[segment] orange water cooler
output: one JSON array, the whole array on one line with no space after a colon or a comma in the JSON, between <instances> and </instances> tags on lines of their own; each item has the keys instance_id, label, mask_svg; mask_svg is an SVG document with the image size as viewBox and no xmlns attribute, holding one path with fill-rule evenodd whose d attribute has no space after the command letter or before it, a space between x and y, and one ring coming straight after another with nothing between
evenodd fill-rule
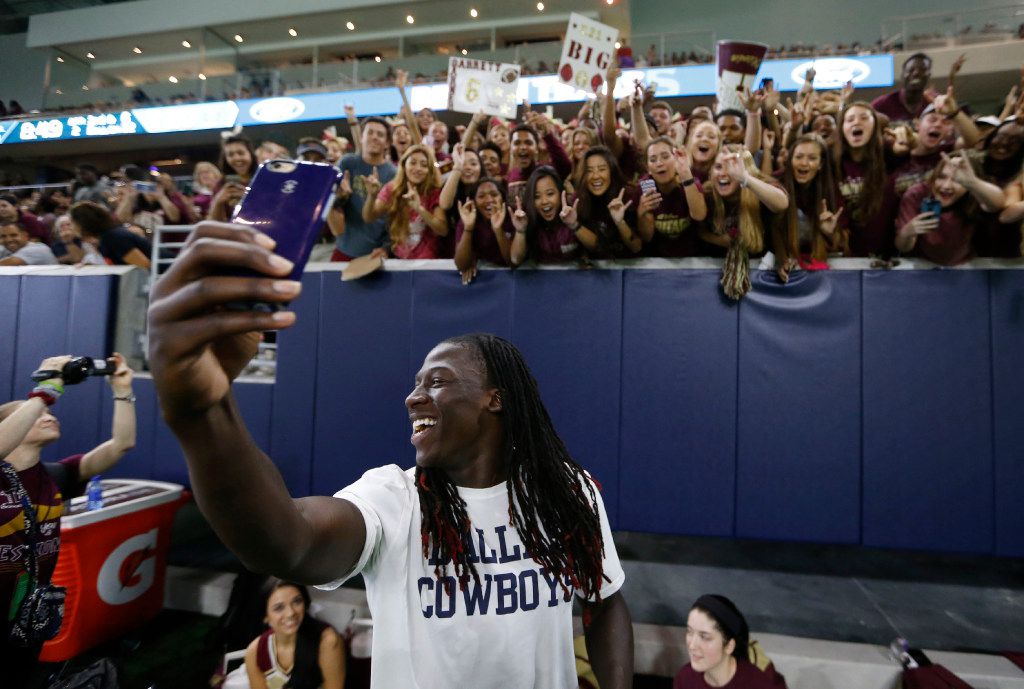
<instances>
[{"instance_id":1,"label":"orange water cooler","mask_svg":"<svg viewBox=\"0 0 1024 689\"><path fill-rule=\"evenodd\" d=\"M104 507L87 512L85 495L65 503L65 512L61 520L61 545L52 583L67 588L63 624L57 636L44 644L39 660L50 662L63 661L103 642L132 630L153 617L162 609L171 526L176 512L187 497L181 485L153 481L112 479L102 480Z\"/></svg>"}]
</instances>

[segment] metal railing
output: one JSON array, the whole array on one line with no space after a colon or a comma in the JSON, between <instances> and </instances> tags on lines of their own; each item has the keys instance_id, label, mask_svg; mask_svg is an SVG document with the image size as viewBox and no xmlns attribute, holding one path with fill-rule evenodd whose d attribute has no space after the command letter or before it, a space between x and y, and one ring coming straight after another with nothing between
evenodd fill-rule
<instances>
[{"instance_id":1,"label":"metal railing","mask_svg":"<svg viewBox=\"0 0 1024 689\"><path fill-rule=\"evenodd\" d=\"M153 284L170 266L187 243L188 236L194 227L181 225L164 225L156 228L153 232L150 277L150 284L146 294L151 294ZM276 379L277 348L276 333L266 333L258 345L257 353L243 371L240 377L272 382Z\"/></svg>"}]
</instances>

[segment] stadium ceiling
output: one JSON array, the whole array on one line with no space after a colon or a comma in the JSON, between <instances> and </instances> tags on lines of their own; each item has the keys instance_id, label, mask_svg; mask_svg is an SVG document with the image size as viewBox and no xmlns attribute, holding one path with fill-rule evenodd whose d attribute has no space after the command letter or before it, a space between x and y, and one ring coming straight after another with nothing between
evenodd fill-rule
<instances>
[{"instance_id":1,"label":"stadium ceiling","mask_svg":"<svg viewBox=\"0 0 1024 689\"><path fill-rule=\"evenodd\" d=\"M77 42L60 42L53 45L59 55L77 62L90 64L94 70L123 82L142 83L201 72L211 76L233 72L234 66L263 67L308 62L315 46L321 61L339 60L349 55L371 55L396 56L400 39L407 55L433 53L453 46L488 49L493 38L497 47L541 41L560 41L569 11L580 11L593 15L593 0L562 0L558 12L538 10L536 0L488 0L477 3L469 0L433 0L428 4L406 1L384 7L366 7L344 11L335 10L282 18L245 20L199 28ZM415 15L415 23L407 23L406 15ZM480 14L469 14L475 6Z\"/></svg>"},{"instance_id":2,"label":"stadium ceiling","mask_svg":"<svg viewBox=\"0 0 1024 689\"><path fill-rule=\"evenodd\" d=\"M106 5L126 1L128 0L0 0L0 34L21 33L27 30L28 18L33 15L59 11Z\"/></svg>"}]
</instances>

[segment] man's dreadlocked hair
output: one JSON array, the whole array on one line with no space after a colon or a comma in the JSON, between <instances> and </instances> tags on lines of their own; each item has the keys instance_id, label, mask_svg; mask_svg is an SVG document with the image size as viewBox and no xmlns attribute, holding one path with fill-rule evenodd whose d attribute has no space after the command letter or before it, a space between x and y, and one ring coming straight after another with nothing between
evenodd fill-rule
<instances>
[{"instance_id":1,"label":"man's dreadlocked hair","mask_svg":"<svg viewBox=\"0 0 1024 689\"><path fill-rule=\"evenodd\" d=\"M499 391L502 407L503 441L501 451L508 470L509 524L516 529L528 553L567 590L566 581L588 598L599 596L603 574L603 542L597 502L592 482L586 478L584 470L571 458L540 398L538 387L520 352L509 342L494 335L478 333L451 338L442 343L472 349L484 362L488 384ZM416 479L421 511L421 536L424 557L430 558L432 547L438 551L434 576L441 582L448 562L452 561L461 590L471 577L479 583L475 566L470 560L470 523L465 504L452 480L440 469L416 467Z\"/></svg>"}]
</instances>

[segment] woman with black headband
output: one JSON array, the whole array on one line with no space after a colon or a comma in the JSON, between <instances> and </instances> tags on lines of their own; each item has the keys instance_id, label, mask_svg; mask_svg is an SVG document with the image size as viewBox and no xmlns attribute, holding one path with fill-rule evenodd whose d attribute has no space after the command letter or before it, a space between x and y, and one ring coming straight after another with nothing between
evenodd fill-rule
<instances>
[{"instance_id":1,"label":"woman with black headband","mask_svg":"<svg viewBox=\"0 0 1024 689\"><path fill-rule=\"evenodd\" d=\"M733 602L722 595L708 594L698 598L689 611L686 632L686 644L690 662L679 671L674 680L673 689L705 689L709 687L727 687L731 689L785 689L785 680L773 670L763 671L749 660L749 628L745 619Z\"/></svg>"}]
</instances>

